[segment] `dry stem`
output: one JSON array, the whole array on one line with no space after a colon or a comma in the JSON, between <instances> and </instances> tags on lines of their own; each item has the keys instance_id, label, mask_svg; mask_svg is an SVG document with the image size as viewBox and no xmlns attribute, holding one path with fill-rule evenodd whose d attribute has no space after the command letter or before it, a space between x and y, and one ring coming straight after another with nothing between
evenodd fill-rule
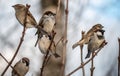
<instances>
[{"instance_id":1,"label":"dry stem","mask_svg":"<svg viewBox=\"0 0 120 76\"><path fill-rule=\"evenodd\" d=\"M25 29L26 25L27 22L26 22L28 11L30 7L30 5L26 4L26 9L27 7L26 12L24 22L24 26L21 39L20 40L19 44L15 53L11 60L1 75L1 76L5 76L4 75L9 67L10 65L11 67L11 65L18 53L23 41L24 41L24 39L26 28Z\"/></svg>"},{"instance_id":2,"label":"dry stem","mask_svg":"<svg viewBox=\"0 0 120 76\"><path fill-rule=\"evenodd\" d=\"M49 51L50 49L52 44L56 33L53 31L53 33L52 31L53 35L49 48L48 47L47 52L43 61L42 68L41 69L40 76L43 76L43 72L45 67L46 62L47 64L48 58Z\"/></svg>"},{"instance_id":3,"label":"dry stem","mask_svg":"<svg viewBox=\"0 0 120 76\"><path fill-rule=\"evenodd\" d=\"M84 63L83 58L83 45L80 45L81 55L81 65L85 64ZM85 32L83 30L81 33L82 37L81 41L84 37ZM85 70L83 65L82 70L83 76L85 76Z\"/></svg>"},{"instance_id":4,"label":"dry stem","mask_svg":"<svg viewBox=\"0 0 120 76\"><path fill-rule=\"evenodd\" d=\"M80 69L92 60L100 51L107 43L108 42L103 42L101 46L97 51L92 57L93 58L91 58L83 64L81 65L77 68L67 75L65 76L70 76L71 75Z\"/></svg>"},{"instance_id":5,"label":"dry stem","mask_svg":"<svg viewBox=\"0 0 120 76\"><path fill-rule=\"evenodd\" d=\"M9 65L9 63L5 57L0 53L0 55ZM10 65L11 68L20 76L20 75L14 68L14 67Z\"/></svg>"},{"instance_id":6,"label":"dry stem","mask_svg":"<svg viewBox=\"0 0 120 76\"><path fill-rule=\"evenodd\" d=\"M82 47L84 46L80 46L81 50L81 65L82 65L84 64L83 59L83 48ZM85 76L85 72L84 65L82 68L82 70L83 76Z\"/></svg>"},{"instance_id":7,"label":"dry stem","mask_svg":"<svg viewBox=\"0 0 120 76\"><path fill-rule=\"evenodd\" d=\"M63 37L62 36L59 40L58 42L57 40L56 47L57 47L60 42L63 41Z\"/></svg>"},{"instance_id":8,"label":"dry stem","mask_svg":"<svg viewBox=\"0 0 120 76\"><path fill-rule=\"evenodd\" d=\"M9 63L5 57L0 53L0 55L9 65ZM10 65L10 66L13 70L13 66Z\"/></svg>"},{"instance_id":9,"label":"dry stem","mask_svg":"<svg viewBox=\"0 0 120 76\"><path fill-rule=\"evenodd\" d=\"M95 70L94 64L94 60L93 55L94 57L94 52L92 52L92 56L91 65L90 72L91 70L91 76L93 76L94 68Z\"/></svg>"},{"instance_id":10,"label":"dry stem","mask_svg":"<svg viewBox=\"0 0 120 76\"><path fill-rule=\"evenodd\" d=\"M69 13L68 8L68 1L70 0L66 0L66 4L65 15L66 15L65 20L65 28L64 33L63 46L63 52L62 56L63 54L62 59L62 63L61 72L61 76L64 76L65 68L66 55L67 45L67 30L68 18L68 11Z\"/></svg>"}]
</instances>

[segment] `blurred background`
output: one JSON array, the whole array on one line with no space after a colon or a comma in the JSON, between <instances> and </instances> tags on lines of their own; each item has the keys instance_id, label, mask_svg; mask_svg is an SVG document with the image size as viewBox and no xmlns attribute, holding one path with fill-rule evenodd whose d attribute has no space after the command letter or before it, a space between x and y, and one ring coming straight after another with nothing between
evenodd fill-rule
<instances>
[{"instance_id":1,"label":"blurred background","mask_svg":"<svg viewBox=\"0 0 120 76\"><path fill-rule=\"evenodd\" d=\"M65 73L66 75L75 69L80 65L80 51L79 47L78 47L73 50L72 49L72 45L76 42L81 38L81 31L87 31L94 25L98 23L102 24L104 26L105 32L105 36L106 40L108 43L100 52L95 58L94 65L95 65L94 76L117 76L117 72L118 43L118 37L120 37L120 10L119 11L120 5L120 0L69 0L69 4L68 31L68 35L67 54ZM9 61L10 61L18 45L21 35L23 27L20 25L15 16L15 12L13 8L10 6L17 4L29 4L31 5L30 10L38 23L40 19L44 10L49 3L48 1L52 2L56 4L56 0L10 0L12 1L4 0L0 0L0 53ZM30 69L26 76L35 76L39 75L41 65L42 65L43 54L39 51L38 47L34 47L35 42L37 37L35 35L36 29L30 29L26 31L26 33L23 44L22 45L17 56L14 61L12 65L13 65L19 60L23 57L28 57L30 60ZM7 63L0 56L0 76L3 71L7 65ZM89 76L90 72L90 64L87 64L85 67L86 76ZM71 76L81 76L82 74L81 69L80 69ZM6 76L10 76L11 74L11 68L9 68L5 75ZM83 56L85 57L87 53L87 46L84 46L84 51ZM60 10L64 10L64 4L63 2L62 9ZM56 27L63 30L63 26L61 27ZM56 73L54 70L52 73ZM61 15L64 16L63 12ZM85 61L88 59L83 59Z\"/></svg>"}]
</instances>

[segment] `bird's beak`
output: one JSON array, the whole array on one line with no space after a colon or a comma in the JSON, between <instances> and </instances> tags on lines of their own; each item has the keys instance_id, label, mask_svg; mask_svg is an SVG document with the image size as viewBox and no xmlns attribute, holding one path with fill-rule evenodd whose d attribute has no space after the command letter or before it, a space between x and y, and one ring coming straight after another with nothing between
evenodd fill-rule
<instances>
[{"instance_id":1,"label":"bird's beak","mask_svg":"<svg viewBox=\"0 0 120 76\"><path fill-rule=\"evenodd\" d=\"M14 7L15 7L15 5L11 6Z\"/></svg>"},{"instance_id":2,"label":"bird's beak","mask_svg":"<svg viewBox=\"0 0 120 76\"><path fill-rule=\"evenodd\" d=\"M101 30L104 32L105 32L105 30Z\"/></svg>"},{"instance_id":3,"label":"bird's beak","mask_svg":"<svg viewBox=\"0 0 120 76\"><path fill-rule=\"evenodd\" d=\"M104 28L104 26L101 27Z\"/></svg>"}]
</instances>

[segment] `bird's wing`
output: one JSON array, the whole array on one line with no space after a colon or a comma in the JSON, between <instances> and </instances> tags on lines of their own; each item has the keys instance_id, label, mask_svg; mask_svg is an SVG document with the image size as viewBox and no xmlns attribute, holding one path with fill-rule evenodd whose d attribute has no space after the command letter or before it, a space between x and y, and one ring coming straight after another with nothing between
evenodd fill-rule
<instances>
[{"instance_id":1,"label":"bird's wing","mask_svg":"<svg viewBox=\"0 0 120 76\"><path fill-rule=\"evenodd\" d=\"M30 22L34 25L37 25L37 23L35 19L31 13L30 12L29 10L28 12L28 16L27 16L29 20L30 18Z\"/></svg>"},{"instance_id":2,"label":"bird's wing","mask_svg":"<svg viewBox=\"0 0 120 76\"><path fill-rule=\"evenodd\" d=\"M44 25L44 21L43 23L44 17L42 16L40 20L38 25L42 27L43 29Z\"/></svg>"},{"instance_id":3,"label":"bird's wing","mask_svg":"<svg viewBox=\"0 0 120 76\"><path fill-rule=\"evenodd\" d=\"M94 47L94 38L95 37L91 36L89 41L88 44L88 51L93 51Z\"/></svg>"}]
</instances>

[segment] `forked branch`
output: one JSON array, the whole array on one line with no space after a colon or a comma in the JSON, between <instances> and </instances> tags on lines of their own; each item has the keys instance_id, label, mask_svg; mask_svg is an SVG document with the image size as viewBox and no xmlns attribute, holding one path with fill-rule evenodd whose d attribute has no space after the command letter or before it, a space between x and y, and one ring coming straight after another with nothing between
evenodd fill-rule
<instances>
[{"instance_id":1,"label":"forked branch","mask_svg":"<svg viewBox=\"0 0 120 76\"><path fill-rule=\"evenodd\" d=\"M26 9L27 7L26 12L24 22L24 26L21 39L20 40L19 44L16 50L14 55L9 63L6 67L2 74L1 75L1 76L5 76L4 75L8 69L10 67L8 66L12 66L11 65L18 53L23 41L24 41L24 38L26 29L27 19L26 21L27 17L28 11L30 7L30 5L26 4Z\"/></svg>"},{"instance_id":2,"label":"forked branch","mask_svg":"<svg viewBox=\"0 0 120 76\"><path fill-rule=\"evenodd\" d=\"M5 57L0 53L0 55L9 65L9 63ZM18 75L20 76L20 74L15 70L13 66L10 65L10 66L17 74Z\"/></svg>"},{"instance_id":3,"label":"forked branch","mask_svg":"<svg viewBox=\"0 0 120 76\"><path fill-rule=\"evenodd\" d=\"M83 64L81 65L77 68L67 75L65 76L70 76L71 75L80 69L92 60L101 50L101 49L108 43L104 41L101 46L97 51L98 52L94 53L94 55L88 60Z\"/></svg>"}]
</instances>

